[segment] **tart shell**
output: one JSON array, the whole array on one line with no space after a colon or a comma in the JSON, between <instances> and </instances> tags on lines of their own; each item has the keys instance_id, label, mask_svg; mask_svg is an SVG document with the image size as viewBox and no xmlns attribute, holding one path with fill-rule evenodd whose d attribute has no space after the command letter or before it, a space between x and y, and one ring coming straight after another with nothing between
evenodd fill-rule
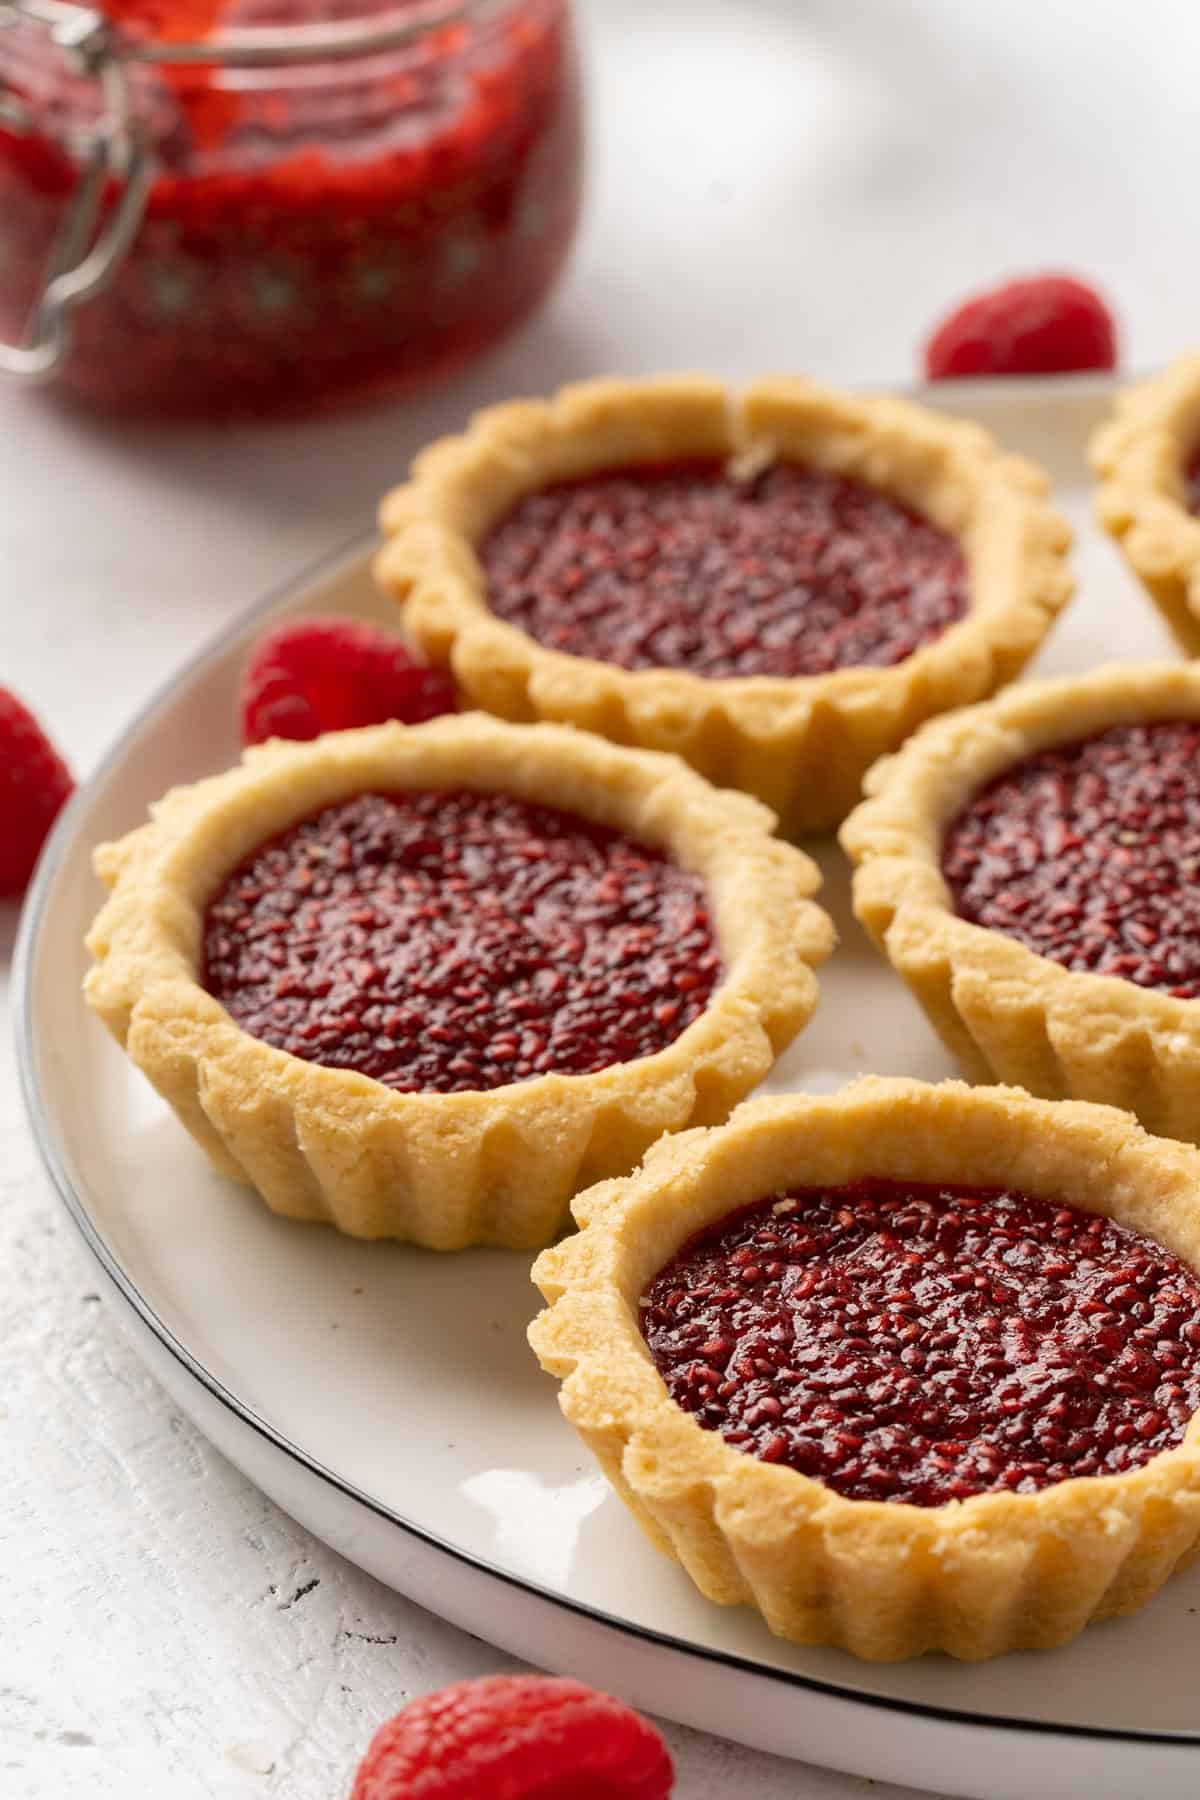
<instances>
[{"instance_id":1,"label":"tart shell","mask_svg":"<svg viewBox=\"0 0 1200 1800\"><path fill-rule=\"evenodd\" d=\"M1117 398L1113 417L1094 434L1088 454L1100 481L1095 508L1100 525L1115 539L1134 573L1158 608L1180 646L1189 657L1200 657L1200 521L1186 507L1185 468L1200 442L1200 352L1179 360L1156 378L1128 388Z\"/></svg>"},{"instance_id":2,"label":"tart shell","mask_svg":"<svg viewBox=\"0 0 1200 1800\"><path fill-rule=\"evenodd\" d=\"M1179 664L1106 666L1081 677L1024 684L988 703L927 725L894 757L881 762L867 778L867 797L842 827L841 843L856 867L853 889L855 914L916 996L941 1038L972 1079L1012 1082L1046 1098L1074 1097L1115 1105L1134 1113L1150 1132L1200 1142L1200 1000L1179 999L1116 977L1069 970L1002 933L958 917L940 866L943 830L967 800L992 778L1038 750L1079 740L1115 725L1200 717L1200 670Z\"/></svg>"},{"instance_id":3,"label":"tart shell","mask_svg":"<svg viewBox=\"0 0 1200 1800\"><path fill-rule=\"evenodd\" d=\"M480 1243L527 1248L546 1244L564 1226L570 1194L593 1180L627 1170L662 1132L722 1118L757 1082L815 1009L815 969L832 948L832 926L811 898L821 879L810 859L772 836L773 817L746 796L713 790L674 758L623 750L562 726L516 727L474 713L411 728L396 724L339 733L303 745L274 741L246 752L240 767L167 794L143 827L96 851L96 869L112 891L87 940L95 962L84 984L87 1000L222 1172L251 1184L278 1214L331 1222L351 1236L399 1238L442 1250ZM365 1075L303 1060L246 1034L198 980L203 908L223 877L260 844L318 809L361 792L409 787L495 790L559 807L660 846L707 883L725 973L705 1012L664 1049L590 1075L545 1075L483 1092L398 1092Z\"/></svg>"},{"instance_id":4,"label":"tart shell","mask_svg":"<svg viewBox=\"0 0 1200 1800\"><path fill-rule=\"evenodd\" d=\"M1126 1475L1075 1479L1029 1494L985 1494L935 1507L846 1499L817 1480L744 1454L698 1424L671 1399L638 1329L638 1296L686 1239L739 1207L790 1185L845 1184L860 1176L1015 1187L1109 1215L1156 1240L1200 1271L1200 1157L1184 1146L1153 1140L1113 1108L1042 1102L1018 1091L869 1078L831 1097L790 1097L749 1102L722 1129L693 1131L655 1145L634 1177L601 1185L577 1197L573 1210L584 1231L538 1257L533 1277L549 1304L529 1330L543 1368L563 1382L560 1406L657 1547L678 1558L701 1591L718 1603L755 1605L775 1634L803 1643L835 1645L869 1661L894 1661L937 1649L966 1660L1067 1643L1091 1620L1134 1611L1200 1549L1200 1415L1192 1420L1182 1445Z\"/></svg>"},{"instance_id":5,"label":"tart shell","mask_svg":"<svg viewBox=\"0 0 1200 1800\"><path fill-rule=\"evenodd\" d=\"M403 606L405 626L431 661L448 665L475 704L508 719L568 721L619 742L678 753L709 780L751 792L773 808L788 833L829 829L856 803L864 770L929 716L987 695L1016 675L1039 646L1073 588L1065 560L1070 530L1046 500L1047 480L1033 465L1001 452L984 430L897 398L841 395L802 379L763 379L738 395L708 377L683 375L635 381L603 379L566 387L549 401L519 401L480 412L463 435L436 442L414 461L411 481L384 499L380 517L387 541L375 564L378 581ZM601 661L552 651L488 611L484 573L474 548L520 497L547 484L613 467L690 457L722 458L750 470L782 457L862 481L898 499L959 540L966 552L970 590L968 613L929 644L894 667L853 667L809 677L712 679L670 668L629 671Z\"/></svg>"}]
</instances>

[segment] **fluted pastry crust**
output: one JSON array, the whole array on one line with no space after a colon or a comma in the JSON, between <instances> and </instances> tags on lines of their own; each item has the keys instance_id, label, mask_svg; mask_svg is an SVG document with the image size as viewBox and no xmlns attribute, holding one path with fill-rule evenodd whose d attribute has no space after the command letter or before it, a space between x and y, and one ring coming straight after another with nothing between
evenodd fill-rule
<instances>
[{"instance_id":1,"label":"fluted pastry crust","mask_svg":"<svg viewBox=\"0 0 1200 1800\"><path fill-rule=\"evenodd\" d=\"M752 792L775 810L788 833L828 829L855 803L865 769L932 714L979 699L1013 678L1037 649L1073 589L1065 558L1070 530L1046 500L1047 478L1030 464L1001 451L981 427L937 414L901 398L844 395L798 378L763 379L737 395L709 376L681 375L630 381L605 378L568 386L548 401L518 401L479 412L463 435L440 440L415 459L411 480L384 499L380 518L387 540L375 564L380 584L402 605L405 625L431 661L449 665L473 702L507 719L562 719L624 743L677 752L713 782ZM673 668L626 671L612 664L553 651L490 612L476 544L518 498L549 483L611 467L689 457L715 457L753 468L782 457L858 479L892 495L959 539L969 564L968 614L897 666L847 668L812 677L711 679Z\"/></svg>"},{"instance_id":2,"label":"fluted pastry crust","mask_svg":"<svg viewBox=\"0 0 1200 1800\"><path fill-rule=\"evenodd\" d=\"M677 1558L700 1589L718 1603L755 1605L775 1634L801 1642L836 1645L868 1660L897 1660L937 1649L967 1660L1065 1643L1093 1619L1135 1611L1200 1547L1200 1414L1190 1422L1183 1444L1125 1475L1069 1480L1031 1494L985 1494L935 1507L847 1499L816 1480L741 1452L701 1426L670 1397L638 1329L638 1298L686 1238L742 1206L789 1186L849 1183L861 1176L1016 1188L1106 1214L1152 1238L1200 1271L1200 1157L1190 1148L1149 1138L1132 1119L1108 1107L1040 1101L1016 1090L866 1078L830 1097L793 1096L748 1102L721 1129L692 1131L654 1146L636 1175L580 1194L572 1207L583 1230L538 1257L533 1277L549 1304L529 1330L543 1368L562 1381L561 1407L654 1543Z\"/></svg>"},{"instance_id":3,"label":"fluted pastry crust","mask_svg":"<svg viewBox=\"0 0 1200 1800\"><path fill-rule=\"evenodd\" d=\"M712 789L675 758L627 750L562 726L517 727L474 713L411 728L396 724L328 735L308 745L276 741L248 751L238 768L166 794L147 824L97 851L95 866L112 891L87 940L95 962L86 980L87 999L222 1172L251 1183L275 1212L326 1221L355 1236L401 1238L443 1250L481 1243L533 1248L561 1230L571 1194L594 1179L628 1170L662 1132L720 1119L753 1087L814 1010L817 991L813 970L832 948L832 926L811 899L821 879L810 859L772 836L773 816L746 796ZM546 1075L483 1092L402 1094L365 1075L302 1060L246 1034L198 980L204 904L226 874L260 844L314 811L363 791L470 786L557 806L660 846L706 883L726 972L707 1009L672 1043L652 1055L587 1075Z\"/></svg>"},{"instance_id":4,"label":"fluted pastry crust","mask_svg":"<svg viewBox=\"0 0 1200 1800\"><path fill-rule=\"evenodd\" d=\"M1186 465L1200 444L1200 352L1181 358L1154 379L1127 388L1116 399L1113 416L1094 434L1088 454L1100 482L1095 502L1098 521L1119 545L1130 566L1158 608L1187 656L1200 657L1200 522L1186 507Z\"/></svg>"},{"instance_id":5,"label":"fluted pastry crust","mask_svg":"<svg viewBox=\"0 0 1200 1800\"><path fill-rule=\"evenodd\" d=\"M1200 1003L1136 985L1119 977L1069 970L1000 932L958 917L940 866L943 829L976 790L1005 769L1044 748L1080 740L1113 726L1145 721L1200 718L1200 670L1181 664L1105 666L1080 677L1020 685L993 701L927 725L894 757L881 762L867 777L867 797L842 827L841 843L856 866L853 892L856 915L914 993L945 1043L973 1079L1016 1083L1043 1097L1088 1099L1126 1108L1154 1133L1200 1142Z\"/></svg>"}]
</instances>

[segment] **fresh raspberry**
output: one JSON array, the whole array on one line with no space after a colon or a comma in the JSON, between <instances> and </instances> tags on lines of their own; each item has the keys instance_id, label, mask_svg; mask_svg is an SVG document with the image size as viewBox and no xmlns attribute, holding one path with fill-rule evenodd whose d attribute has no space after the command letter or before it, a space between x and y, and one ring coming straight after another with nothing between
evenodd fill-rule
<instances>
[{"instance_id":1,"label":"fresh raspberry","mask_svg":"<svg viewBox=\"0 0 1200 1800\"><path fill-rule=\"evenodd\" d=\"M1005 374L1043 374L1114 369L1117 359L1115 326L1110 310L1095 290L1069 275L1045 275L1011 282L967 300L946 318L928 342L925 351L925 373L930 380Z\"/></svg>"},{"instance_id":2,"label":"fresh raspberry","mask_svg":"<svg viewBox=\"0 0 1200 1800\"><path fill-rule=\"evenodd\" d=\"M350 1800L668 1800L675 1771L658 1731L627 1706L580 1683L566 1679L515 1675L464 1681L415 1700L379 1730L358 1770Z\"/></svg>"},{"instance_id":3,"label":"fresh raspberry","mask_svg":"<svg viewBox=\"0 0 1200 1800\"><path fill-rule=\"evenodd\" d=\"M448 673L417 662L397 637L369 623L335 616L307 618L278 627L259 641L243 677L241 704L242 740L249 745L274 737L307 741L325 732L397 720L413 724L456 709L455 687Z\"/></svg>"},{"instance_id":4,"label":"fresh raspberry","mask_svg":"<svg viewBox=\"0 0 1200 1800\"><path fill-rule=\"evenodd\" d=\"M14 898L24 891L50 827L75 786L70 772L27 707L10 692L0 687L0 897Z\"/></svg>"}]
</instances>

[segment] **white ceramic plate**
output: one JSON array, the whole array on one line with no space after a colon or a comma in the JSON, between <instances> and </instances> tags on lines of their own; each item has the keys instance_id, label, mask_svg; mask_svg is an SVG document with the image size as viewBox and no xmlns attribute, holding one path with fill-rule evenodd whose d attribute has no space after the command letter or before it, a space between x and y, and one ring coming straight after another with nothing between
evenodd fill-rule
<instances>
[{"instance_id":1,"label":"white ceramic plate","mask_svg":"<svg viewBox=\"0 0 1200 1800\"><path fill-rule=\"evenodd\" d=\"M403 1247L361 1245L272 1218L248 1193L219 1179L81 1004L82 936L100 896L88 864L92 845L131 826L164 788L225 766L235 757L234 696L244 650L269 615L332 609L378 614L361 545L267 602L184 672L132 726L62 819L27 908L22 939L19 1030L29 1110L51 1175L106 1274L109 1290L159 1378L222 1450L291 1513L349 1557L440 1614L522 1656L620 1692L644 1708L778 1752L880 1778L992 1800L1124 1800L1137 1791L1165 1800L1194 1800L1200 1784L1200 1570L1175 1582L1137 1619L1094 1629L1067 1650L966 1667L934 1657L898 1667L864 1666L839 1653L778 1643L750 1612L709 1606L675 1565L650 1549L565 1425L523 1339L535 1303L525 1256L483 1251L442 1258ZM1080 594L1038 664L1043 671L1081 669L1109 657L1173 655L1165 632L1090 521L1083 444L1109 399L1106 383L1079 381L963 390L936 399L982 418L1007 443L1048 465L1080 533ZM870 950L849 913L846 869L833 847L818 848L843 944L823 975L820 1011L767 1085L828 1091L864 1069L939 1079L953 1070L905 990Z\"/></svg>"}]
</instances>

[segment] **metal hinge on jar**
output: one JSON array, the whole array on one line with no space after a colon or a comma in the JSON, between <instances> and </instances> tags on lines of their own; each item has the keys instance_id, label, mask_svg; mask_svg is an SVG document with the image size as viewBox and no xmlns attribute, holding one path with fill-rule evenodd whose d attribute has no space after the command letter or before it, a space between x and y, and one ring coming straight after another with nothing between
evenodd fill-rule
<instances>
[{"instance_id":1,"label":"metal hinge on jar","mask_svg":"<svg viewBox=\"0 0 1200 1800\"><path fill-rule=\"evenodd\" d=\"M43 29L72 72L99 84L102 108L98 122L79 149L80 176L61 221L48 262L40 296L36 299L22 344L0 343L0 371L39 381L51 377L66 354L70 311L105 288L138 230L154 170L154 156L131 110L125 61L116 51L108 24L98 12L59 0L0 0L0 33L18 27ZM30 133L39 129L36 115L17 93L0 85L0 125L11 131ZM121 183L120 196L97 235L108 182Z\"/></svg>"}]
</instances>

